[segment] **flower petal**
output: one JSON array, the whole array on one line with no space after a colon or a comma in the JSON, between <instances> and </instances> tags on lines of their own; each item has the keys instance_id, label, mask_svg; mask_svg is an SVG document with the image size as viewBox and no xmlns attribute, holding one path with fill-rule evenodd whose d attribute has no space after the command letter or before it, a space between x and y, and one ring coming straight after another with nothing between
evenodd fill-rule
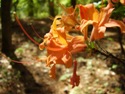
<instances>
[{"instance_id":1,"label":"flower petal","mask_svg":"<svg viewBox=\"0 0 125 94\"><path fill-rule=\"evenodd\" d=\"M84 20L84 19L81 21L80 30L83 34L84 36L85 41L86 40L88 40L88 26L94 23L93 22L92 20Z\"/></svg>"},{"instance_id":2,"label":"flower petal","mask_svg":"<svg viewBox=\"0 0 125 94\"><path fill-rule=\"evenodd\" d=\"M98 13L99 15L98 11L94 6L94 4L81 5L80 3L79 7L81 20L82 19L89 20L98 21L98 15L99 17Z\"/></svg>"},{"instance_id":3,"label":"flower petal","mask_svg":"<svg viewBox=\"0 0 125 94\"><path fill-rule=\"evenodd\" d=\"M125 33L125 25L122 21L118 20L110 19L110 21L104 25L107 27L119 27L120 28L122 33Z\"/></svg>"},{"instance_id":4,"label":"flower petal","mask_svg":"<svg viewBox=\"0 0 125 94\"><path fill-rule=\"evenodd\" d=\"M70 50L72 54L75 53L79 52L83 50L85 50L85 49L87 46L85 43L84 37L82 36L77 36L73 37L71 41L70 40L68 47L69 45L68 49L69 47L69 52Z\"/></svg>"},{"instance_id":5,"label":"flower petal","mask_svg":"<svg viewBox=\"0 0 125 94\"><path fill-rule=\"evenodd\" d=\"M109 16L110 18L112 11L115 9L111 7L113 6L109 3L108 4L105 8L102 8L100 13L99 20L99 26L101 26L108 22L109 20Z\"/></svg>"},{"instance_id":6,"label":"flower petal","mask_svg":"<svg viewBox=\"0 0 125 94\"><path fill-rule=\"evenodd\" d=\"M100 39L104 37L104 34L106 30L106 27L104 26L98 27L96 23L93 27L92 32L90 37L90 41L92 41Z\"/></svg>"},{"instance_id":7,"label":"flower petal","mask_svg":"<svg viewBox=\"0 0 125 94\"><path fill-rule=\"evenodd\" d=\"M43 42L39 45L39 49L42 50L45 48L44 42Z\"/></svg>"},{"instance_id":8,"label":"flower petal","mask_svg":"<svg viewBox=\"0 0 125 94\"><path fill-rule=\"evenodd\" d=\"M67 51L68 52L64 53L62 58L60 59L64 62L65 66L66 67L68 68L72 66L72 57L71 53Z\"/></svg>"}]
</instances>

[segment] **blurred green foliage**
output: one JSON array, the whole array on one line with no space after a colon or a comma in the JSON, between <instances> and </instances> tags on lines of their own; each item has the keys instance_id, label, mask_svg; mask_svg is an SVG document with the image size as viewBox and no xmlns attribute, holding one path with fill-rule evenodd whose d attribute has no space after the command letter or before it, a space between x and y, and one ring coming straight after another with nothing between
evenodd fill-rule
<instances>
[{"instance_id":1,"label":"blurred green foliage","mask_svg":"<svg viewBox=\"0 0 125 94\"><path fill-rule=\"evenodd\" d=\"M36 18L45 18L50 16L49 10L50 6L49 8L49 0L16 0L12 0L12 8L11 13L16 12L20 18L24 18L31 17L38 19ZM60 14L61 10L61 9L58 4L59 4L59 3L64 5L67 6L71 6L71 0L50 0L52 2L53 2L54 9L55 15ZM88 3L101 1L99 0L76 0L77 4L86 4Z\"/></svg>"},{"instance_id":2,"label":"blurred green foliage","mask_svg":"<svg viewBox=\"0 0 125 94\"><path fill-rule=\"evenodd\" d=\"M116 3L118 4L115 4L115 8L113 12L111 17L118 20L123 20L125 17L125 6L120 3Z\"/></svg>"},{"instance_id":3,"label":"blurred green foliage","mask_svg":"<svg viewBox=\"0 0 125 94\"><path fill-rule=\"evenodd\" d=\"M33 13L34 14L30 16L33 16L35 19L35 17L38 18L45 17L49 16L48 9L48 2L45 1L47 0L13 0L12 5L12 12L15 11L16 11L16 12L20 18L24 18L31 15L29 15L29 12L32 11Z\"/></svg>"},{"instance_id":4,"label":"blurred green foliage","mask_svg":"<svg viewBox=\"0 0 125 94\"><path fill-rule=\"evenodd\" d=\"M125 17L125 6L123 5L119 2L118 3L114 3L114 8L113 12L111 16L111 18L119 20L123 20ZM97 2L99 3L95 3L97 9L100 9L102 6L101 2ZM103 6L106 6L108 4L107 0L103 0Z\"/></svg>"},{"instance_id":5,"label":"blurred green foliage","mask_svg":"<svg viewBox=\"0 0 125 94\"><path fill-rule=\"evenodd\" d=\"M12 0L12 6L11 13L15 12L19 15L17 16L21 18L25 18L32 17L37 19L40 18L44 18L49 17L51 16L49 12L50 4L49 6L49 0L16 0ZM54 11L55 15L60 14L62 9L61 8L60 6L59 8L59 4L62 4L66 6L71 6L71 0L50 0L52 2L53 2ZM125 6L124 6L119 3L118 3L116 4L115 5L115 10L113 12L112 17L118 19L123 19L125 16ZM102 7L101 0L76 0L76 4L85 4L83 5L90 3L94 3L97 9L100 9ZM104 7L105 6L107 5L107 0L103 0ZM1 0L0 2L0 10L1 8ZM0 12L1 14L1 9ZM117 15L118 14L120 15Z\"/></svg>"}]
</instances>

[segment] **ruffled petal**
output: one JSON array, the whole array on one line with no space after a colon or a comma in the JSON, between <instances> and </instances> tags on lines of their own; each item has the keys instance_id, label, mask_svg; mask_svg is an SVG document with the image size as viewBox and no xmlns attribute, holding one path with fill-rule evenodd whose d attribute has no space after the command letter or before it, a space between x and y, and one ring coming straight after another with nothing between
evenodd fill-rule
<instances>
[{"instance_id":1,"label":"ruffled petal","mask_svg":"<svg viewBox=\"0 0 125 94\"><path fill-rule=\"evenodd\" d=\"M120 28L122 33L125 33L125 25L122 21L118 20L110 19L108 23L105 24L106 27L119 27Z\"/></svg>"},{"instance_id":2,"label":"ruffled petal","mask_svg":"<svg viewBox=\"0 0 125 94\"><path fill-rule=\"evenodd\" d=\"M94 6L94 4L81 5L80 3L79 7L81 20L82 19L89 20L98 21L99 12L98 11Z\"/></svg>"},{"instance_id":3,"label":"ruffled petal","mask_svg":"<svg viewBox=\"0 0 125 94\"><path fill-rule=\"evenodd\" d=\"M65 67L69 68L70 67L72 66L72 57L71 53L67 51L67 52L63 54L63 56L61 60L64 62Z\"/></svg>"},{"instance_id":4,"label":"ruffled petal","mask_svg":"<svg viewBox=\"0 0 125 94\"><path fill-rule=\"evenodd\" d=\"M93 26L92 32L90 37L90 41L92 41L100 39L104 37L104 34L106 30L106 27L104 26L99 27L95 25L96 26Z\"/></svg>"}]
</instances>

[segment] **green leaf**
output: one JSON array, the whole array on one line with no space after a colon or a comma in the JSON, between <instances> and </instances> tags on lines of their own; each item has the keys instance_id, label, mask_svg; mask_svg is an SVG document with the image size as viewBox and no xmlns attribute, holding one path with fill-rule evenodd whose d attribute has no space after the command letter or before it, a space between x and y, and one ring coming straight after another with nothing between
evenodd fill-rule
<instances>
[{"instance_id":1,"label":"green leaf","mask_svg":"<svg viewBox=\"0 0 125 94\"><path fill-rule=\"evenodd\" d=\"M67 73L63 75L62 75L59 80L63 81L68 79L71 75L71 73Z\"/></svg>"},{"instance_id":2,"label":"green leaf","mask_svg":"<svg viewBox=\"0 0 125 94\"><path fill-rule=\"evenodd\" d=\"M23 48L19 47L21 48L17 48L15 51L15 53L23 53Z\"/></svg>"},{"instance_id":3,"label":"green leaf","mask_svg":"<svg viewBox=\"0 0 125 94\"><path fill-rule=\"evenodd\" d=\"M115 64L113 64L112 67L112 69L116 69L118 66Z\"/></svg>"},{"instance_id":4,"label":"green leaf","mask_svg":"<svg viewBox=\"0 0 125 94\"><path fill-rule=\"evenodd\" d=\"M109 38L111 37L107 38L107 40L112 41L113 41L113 38Z\"/></svg>"},{"instance_id":5,"label":"green leaf","mask_svg":"<svg viewBox=\"0 0 125 94\"><path fill-rule=\"evenodd\" d=\"M90 42L90 46L92 49L95 48L95 42Z\"/></svg>"},{"instance_id":6,"label":"green leaf","mask_svg":"<svg viewBox=\"0 0 125 94\"><path fill-rule=\"evenodd\" d=\"M118 92L122 91L121 90L121 88L117 87L114 89Z\"/></svg>"}]
</instances>

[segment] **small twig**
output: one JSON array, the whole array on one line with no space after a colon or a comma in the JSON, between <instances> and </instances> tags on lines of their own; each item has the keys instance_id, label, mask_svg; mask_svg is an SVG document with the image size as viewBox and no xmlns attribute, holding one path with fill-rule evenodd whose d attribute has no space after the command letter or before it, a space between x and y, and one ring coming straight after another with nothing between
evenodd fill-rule
<instances>
[{"instance_id":1,"label":"small twig","mask_svg":"<svg viewBox=\"0 0 125 94\"><path fill-rule=\"evenodd\" d=\"M36 31L33 25L31 24L30 23L31 27L38 38L43 39Z\"/></svg>"},{"instance_id":2,"label":"small twig","mask_svg":"<svg viewBox=\"0 0 125 94\"><path fill-rule=\"evenodd\" d=\"M97 41L95 42L96 44L96 46L106 54L107 53L108 54L106 50L105 50L99 45Z\"/></svg>"},{"instance_id":3,"label":"small twig","mask_svg":"<svg viewBox=\"0 0 125 94\"><path fill-rule=\"evenodd\" d=\"M122 53L125 57L125 50L124 50L122 41L123 35L120 30L121 29L117 28L118 35L118 39L121 49L121 55Z\"/></svg>"},{"instance_id":4,"label":"small twig","mask_svg":"<svg viewBox=\"0 0 125 94\"><path fill-rule=\"evenodd\" d=\"M109 58L109 57L112 58L113 58L117 60L122 63L125 63L125 60L117 57L115 56L111 53L107 51L106 52L106 53L103 52L97 49L93 48L92 50L98 53L100 53L100 54L105 56Z\"/></svg>"},{"instance_id":5,"label":"small twig","mask_svg":"<svg viewBox=\"0 0 125 94\"><path fill-rule=\"evenodd\" d=\"M96 43L96 47L99 48L100 50L97 49L95 48L93 49L91 49L109 58L110 57L110 58L113 58L121 62L121 63L125 63L125 59L119 58L115 56L114 55L106 50L105 50L98 44L98 42L95 42ZM122 47L124 46L121 43ZM123 49L123 50L125 50ZM101 51L100 51L101 50Z\"/></svg>"},{"instance_id":6,"label":"small twig","mask_svg":"<svg viewBox=\"0 0 125 94\"><path fill-rule=\"evenodd\" d=\"M15 19L22 30L27 37L35 44L39 46L39 43L32 38L27 32L22 25L18 17L17 18L15 11L14 14Z\"/></svg>"}]
</instances>

